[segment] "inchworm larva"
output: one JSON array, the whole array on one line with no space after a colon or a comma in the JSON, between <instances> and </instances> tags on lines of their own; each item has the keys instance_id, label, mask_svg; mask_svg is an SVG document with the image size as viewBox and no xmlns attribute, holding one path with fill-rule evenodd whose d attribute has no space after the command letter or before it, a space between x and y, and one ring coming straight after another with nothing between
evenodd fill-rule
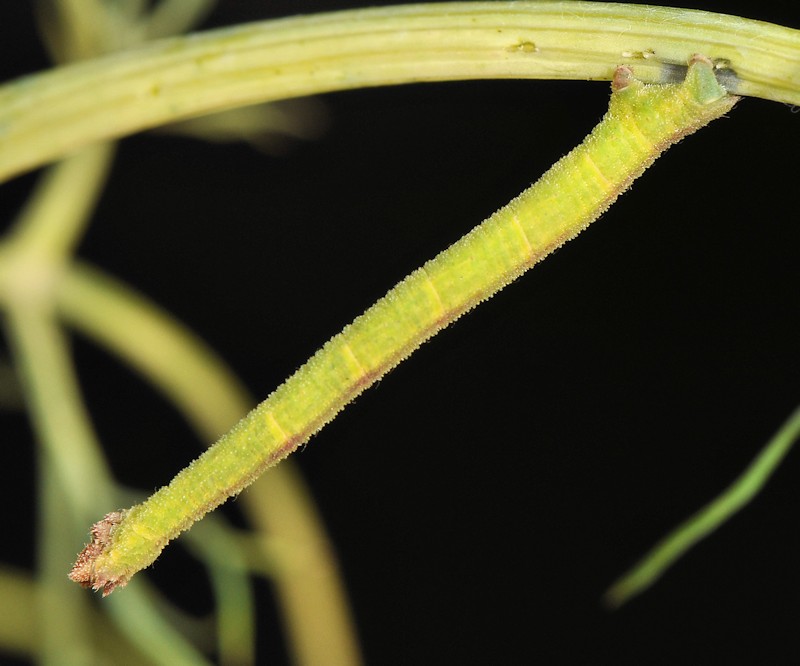
<instances>
[{"instance_id":1,"label":"inchworm larva","mask_svg":"<svg viewBox=\"0 0 800 666\"><path fill-rule=\"evenodd\" d=\"M483 300L491 296L594 221L666 148L729 110L738 99L728 95L715 79L713 63L698 55L691 60L684 83L648 86L634 79L629 68L620 66L615 73L609 110L584 142L555 164L539 181L464 237L408 277L332 339L303 366L225 436L144 503L108 515L92 528L92 541L80 555L69 577L106 595L126 583L134 573L152 563L166 544L198 519L241 490L268 468L296 449L333 418L338 411L436 333Z\"/></svg>"}]
</instances>

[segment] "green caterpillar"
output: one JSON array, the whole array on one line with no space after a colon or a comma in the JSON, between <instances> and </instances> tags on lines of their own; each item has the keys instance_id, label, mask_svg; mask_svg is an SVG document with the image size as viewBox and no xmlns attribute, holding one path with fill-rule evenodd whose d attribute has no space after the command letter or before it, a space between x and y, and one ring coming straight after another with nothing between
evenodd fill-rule
<instances>
[{"instance_id":1,"label":"green caterpillar","mask_svg":"<svg viewBox=\"0 0 800 666\"><path fill-rule=\"evenodd\" d=\"M738 99L727 94L717 81L711 61L696 55L690 62L683 84L646 85L633 78L630 68L619 66L614 75L609 111L582 144L556 163L539 181L445 251L407 277L320 349L311 359L219 441L144 503L110 514L92 527L92 538L79 557L69 576L81 585L102 591L104 596L127 583L133 574L152 563L168 542L308 440L352 400L432 336L480 302L487 299L594 221L666 148L731 109Z\"/></svg>"}]
</instances>

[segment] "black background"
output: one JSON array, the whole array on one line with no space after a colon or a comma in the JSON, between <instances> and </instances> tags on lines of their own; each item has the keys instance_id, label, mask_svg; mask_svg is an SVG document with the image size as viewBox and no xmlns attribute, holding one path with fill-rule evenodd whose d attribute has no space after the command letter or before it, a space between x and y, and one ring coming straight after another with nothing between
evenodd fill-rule
<instances>
[{"instance_id":1,"label":"black background","mask_svg":"<svg viewBox=\"0 0 800 666\"><path fill-rule=\"evenodd\" d=\"M725 118L670 151L598 223L523 278L434 339L362 397L293 458L304 471L335 542L354 607L368 664L508 663L796 663L800 656L797 638L800 456L792 454L756 502L674 568L653 590L615 614L602 610L602 590L657 538L731 482L800 400L798 329L800 321L800 229L796 212L799 115L785 105L748 98ZM194 328L232 364L256 396L264 397L326 340L405 275L501 206L583 138L605 110L609 86L603 82L479 81L342 92L323 97L331 127L319 141L292 144L282 156L266 156L242 145L222 146L149 134L126 138L80 254L135 286ZM87 401L119 478L149 490L164 483L197 452L197 443L180 417L142 382L89 343L76 338L75 349ZM32 441L23 415L2 414L2 499L17 508L1 515L2 561L32 567L35 544L23 507L34 504ZM25 3L1 3L0 73L3 80L48 66ZM377 3L223 0L204 28L275 16ZM683 6L734 13L800 28L798 5L767 0L761 3L683 2ZM260 651L262 664L287 661L272 612L265 604ZM3 220L10 219L35 181L28 174L2 186ZM177 550L154 568L175 573L183 556ZM182 604L203 608L208 599L184 596ZM196 585L172 579L172 593Z\"/></svg>"}]
</instances>

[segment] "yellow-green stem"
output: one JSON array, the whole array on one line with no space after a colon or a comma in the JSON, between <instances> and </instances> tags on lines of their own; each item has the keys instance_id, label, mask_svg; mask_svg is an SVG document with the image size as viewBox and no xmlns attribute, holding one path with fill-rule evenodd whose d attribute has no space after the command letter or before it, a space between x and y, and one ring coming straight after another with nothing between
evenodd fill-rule
<instances>
[{"instance_id":1,"label":"yellow-green stem","mask_svg":"<svg viewBox=\"0 0 800 666\"><path fill-rule=\"evenodd\" d=\"M702 53L730 71L726 84L730 92L800 105L800 31L736 17L693 10L599 2L538 2L522 1L426 4L330 13L270 21L150 43L138 48L13 81L0 88L0 181L54 159L85 144L127 134L193 116L249 104L346 89L414 82L489 78L610 80L617 65L634 64L640 81L669 82L694 53Z\"/></svg>"},{"instance_id":2,"label":"yellow-green stem","mask_svg":"<svg viewBox=\"0 0 800 666\"><path fill-rule=\"evenodd\" d=\"M614 608L619 607L654 584L670 566L698 542L710 534L751 501L767 482L800 435L800 407L789 418L742 474L724 492L677 527L659 542L628 572L611 586L604 596L607 605Z\"/></svg>"}]
</instances>

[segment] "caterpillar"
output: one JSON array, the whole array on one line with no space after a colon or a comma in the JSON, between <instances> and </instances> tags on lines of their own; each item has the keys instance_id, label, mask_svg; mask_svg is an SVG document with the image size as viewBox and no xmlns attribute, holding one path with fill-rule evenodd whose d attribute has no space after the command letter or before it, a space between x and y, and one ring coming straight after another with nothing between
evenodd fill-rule
<instances>
[{"instance_id":1,"label":"caterpillar","mask_svg":"<svg viewBox=\"0 0 800 666\"><path fill-rule=\"evenodd\" d=\"M535 184L443 252L414 271L313 355L307 362L213 446L141 505L108 514L91 528L91 541L80 553L69 578L106 595L127 583L132 575L153 562L168 542L304 443L356 397L414 351L421 344L483 300L490 297L597 219L666 148L730 110L739 98L728 95L715 78L713 63L703 56L692 57L683 83L650 86L635 79L629 66L616 68L608 112L583 142L554 165Z\"/></svg>"}]
</instances>

